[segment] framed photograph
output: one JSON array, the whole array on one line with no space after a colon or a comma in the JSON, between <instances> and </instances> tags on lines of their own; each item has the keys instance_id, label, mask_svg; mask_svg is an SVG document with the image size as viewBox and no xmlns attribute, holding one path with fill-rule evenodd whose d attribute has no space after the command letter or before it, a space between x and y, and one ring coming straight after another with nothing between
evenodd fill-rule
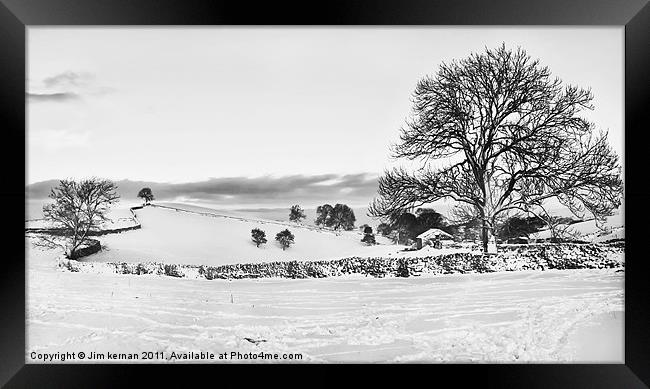
<instances>
[{"instance_id":1,"label":"framed photograph","mask_svg":"<svg viewBox=\"0 0 650 389\"><path fill-rule=\"evenodd\" d=\"M343 365L399 365L401 374L474 378L487 387L647 387L650 381L647 263L643 254L643 211L647 203L644 130L647 119L649 6L642 0L611 4L604 1L494 2L327 2L307 12L303 5L283 3L64 0L36 1L0 0L4 133L11 135L4 158L11 179L2 194L10 219L19 222L18 204L24 200L23 226L6 235L13 252L4 265L0 381L10 387L97 385L97 375L111 376L111 386L127 383L143 369L196 365L250 377L249 369L264 369L264 377L297 368L320 378L315 366L336 370ZM24 172L14 166L22 157Z\"/></svg>"}]
</instances>

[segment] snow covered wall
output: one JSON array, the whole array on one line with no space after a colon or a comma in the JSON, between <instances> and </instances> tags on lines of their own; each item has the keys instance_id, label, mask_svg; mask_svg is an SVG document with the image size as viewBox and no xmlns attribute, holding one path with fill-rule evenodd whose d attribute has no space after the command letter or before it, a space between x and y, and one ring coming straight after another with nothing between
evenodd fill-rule
<instances>
[{"instance_id":1,"label":"snow covered wall","mask_svg":"<svg viewBox=\"0 0 650 389\"><path fill-rule=\"evenodd\" d=\"M166 264L155 262L138 263L114 262L103 263L78 261L59 258L59 267L74 272L109 273L142 275L146 274L171 276L185 278L226 279L261 278L320 278L355 274L377 277L406 277L426 274L479 273L505 271L560 269L595 269L624 267L624 253L622 245L578 244L538 244L540 245L505 246L499 254L489 256L474 252L463 252L423 257L390 258L380 257L371 258L353 257L324 261L283 261L213 266L176 264Z\"/></svg>"},{"instance_id":2,"label":"snow covered wall","mask_svg":"<svg viewBox=\"0 0 650 389\"><path fill-rule=\"evenodd\" d=\"M109 234L113 234L140 229L141 225L138 220L137 215L134 211L137 209L142 209L142 206L129 207L130 217L121 217L114 220L110 220L102 225L101 229L88 231L88 236L101 236ZM42 233L52 235L62 236L68 233L65 229L50 226L44 219L27 220L26 222L25 233ZM88 253L80 256L90 255Z\"/></svg>"}]
</instances>

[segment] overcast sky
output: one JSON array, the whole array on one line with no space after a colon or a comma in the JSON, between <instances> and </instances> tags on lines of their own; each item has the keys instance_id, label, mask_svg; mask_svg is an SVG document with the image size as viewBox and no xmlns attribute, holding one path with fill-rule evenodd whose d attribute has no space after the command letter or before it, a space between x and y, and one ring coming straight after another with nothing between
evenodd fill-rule
<instances>
[{"instance_id":1,"label":"overcast sky","mask_svg":"<svg viewBox=\"0 0 650 389\"><path fill-rule=\"evenodd\" d=\"M587 115L602 129L609 130L611 146L623 156L623 28L478 28L427 27L423 28L148 28L28 28L28 89L27 182L31 183L56 178L98 176L118 180L122 179L174 183L186 183L226 177L253 180L261 177L359 175L367 188L367 176L377 175L390 165L388 148L411 109L410 96L419 78L435 73L441 62L464 58L473 52L504 43L510 47L521 46L566 82L593 89L596 109Z\"/></svg>"}]
</instances>

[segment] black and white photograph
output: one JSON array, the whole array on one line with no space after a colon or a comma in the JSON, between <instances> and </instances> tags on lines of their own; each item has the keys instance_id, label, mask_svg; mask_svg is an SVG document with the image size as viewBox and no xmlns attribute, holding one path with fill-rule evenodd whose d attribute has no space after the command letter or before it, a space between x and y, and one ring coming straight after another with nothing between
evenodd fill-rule
<instances>
[{"instance_id":1,"label":"black and white photograph","mask_svg":"<svg viewBox=\"0 0 650 389\"><path fill-rule=\"evenodd\" d=\"M26 364L185 363L515 363L625 363L625 175L624 26L30 26L26 29L25 356Z\"/></svg>"}]
</instances>

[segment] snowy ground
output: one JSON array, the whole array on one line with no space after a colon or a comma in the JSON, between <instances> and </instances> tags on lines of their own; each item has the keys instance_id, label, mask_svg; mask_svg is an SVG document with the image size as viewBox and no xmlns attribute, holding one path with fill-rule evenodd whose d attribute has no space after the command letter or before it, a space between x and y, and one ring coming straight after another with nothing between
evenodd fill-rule
<instances>
[{"instance_id":1,"label":"snowy ground","mask_svg":"<svg viewBox=\"0 0 650 389\"><path fill-rule=\"evenodd\" d=\"M616 239L624 239L625 235L624 220L622 211L612 216L607 217L603 225L599 226L594 220L589 220L572 224L566 228L566 233L575 236L576 239L598 243ZM530 235L530 239L548 239L552 237L551 231L547 229Z\"/></svg>"},{"instance_id":2,"label":"snowy ground","mask_svg":"<svg viewBox=\"0 0 650 389\"><path fill-rule=\"evenodd\" d=\"M86 257L83 261L108 262L144 262L151 261L180 264L214 265L284 260L323 260L354 256L378 256L397 255L403 246L388 245L368 246L361 242L362 234L358 231L343 231L338 233L306 225L257 219L240 219L233 215L214 215L210 216L158 207L148 207L135 211L143 228L137 230L102 236L100 240L106 249L99 253ZM274 239L276 233L288 228L295 236L295 244L284 251ZM251 240L251 231L255 227L265 231L268 242L258 248ZM196 207L185 206L186 209L196 212ZM388 239L377 237L381 242L388 243Z\"/></svg>"},{"instance_id":3,"label":"snowy ground","mask_svg":"<svg viewBox=\"0 0 650 389\"><path fill-rule=\"evenodd\" d=\"M138 220L134 220L128 207L142 204L138 202L123 201L113 208L108 216L112 220L103 227L109 229L129 227L141 222L142 229L116 234L105 235L100 239L105 250L83 260L97 262L155 262L181 264L194 264L215 266L225 264L296 260L325 260L356 256L369 257L412 257L446 253L450 250L426 250L403 252L404 246L393 245L387 238L376 234L378 245L369 247L360 241L363 236L359 230L335 232L317 227L307 222L300 224L265 219L240 211L211 209L194 204L162 202L157 202L161 207L147 207L135 210ZM607 218L606 231L601 231L593 220L570 225L570 230L581 235L580 239L597 242L624 238L623 218L621 213ZM283 251L273 237L282 229L289 229L295 236L295 244ZM256 248L251 239L251 231L255 227L265 231L268 242ZM43 220L29 219L25 227L40 228L47 227ZM530 238L546 239L551 237L550 231L541 231Z\"/></svg>"},{"instance_id":4,"label":"snowy ground","mask_svg":"<svg viewBox=\"0 0 650 389\"><path fill-rule=\"evenodd\" d=\"M295 280L273 279L235 281L180 279L169 277L73 273L57 269L54 258L59 253L33 248L27 240L27 362L32 364L31 353L81 352L121 353L163 352L168 359L172 352L252 353L302 353L304 362L543 362L569 361L622 363L623 359L623 309L624 273L613 269L500 273L378 279L358 277ZM244 338L260 342L255 344Z\"/></svg>"},{"instance_id":5,"label":"snowy ground","mask_svg":"<svg viewBox=\"0 0 650 389\"><path fill-rule=\"evenodd\" d=\"M134 218L132 211L128 208L142 204L130 202L132 203L122 203L110 209L106 216L109 219L101 225L101 229L106 230L130 227L139 224ZM52 223L43 219L42 211L37 212L33 209L30 211L29 208L30 203L27 201L25 228L50 228L55 227ZM28 213L31 212L35 218L28 218Z\"/></svg>"},{"instance_id":6,"label":"snowy ground","mask_svg":"<svg viewBox=\"0 0 650 389\"><path fill-rule=\"evenodd\" d=\"M624 272L615 269L475 274L378 279L361 277L345 277L318 279L202 280L155 276L78 273L59 270L54 259L60 252L35 249L27 239L27 362L36 362L31 353L81 352L128 353L157 352L163 357L152 362L165 362L173 353L302 353L304 362L545 362L567 361L619 363L623 362ZM339 233L246 217L234 213L221 216L209 216L151 207L136 211L142 229L99 237L108 250L82 259L86 261L158 262L212 265L279 260L317 260L347 257L424 256L445 252L429 248L405 253L396 245L365 246L358 231ZM274 234L287 227L296 235L296 244L284 252L273 240ZM250 229L257 227L266 231L269 243L257 249L250 240ZM128 208L122 207L111 214L115 220L129 218ZM185 205L185 209L199 213L207 210Z\"/></svg>"}]
</instances>

